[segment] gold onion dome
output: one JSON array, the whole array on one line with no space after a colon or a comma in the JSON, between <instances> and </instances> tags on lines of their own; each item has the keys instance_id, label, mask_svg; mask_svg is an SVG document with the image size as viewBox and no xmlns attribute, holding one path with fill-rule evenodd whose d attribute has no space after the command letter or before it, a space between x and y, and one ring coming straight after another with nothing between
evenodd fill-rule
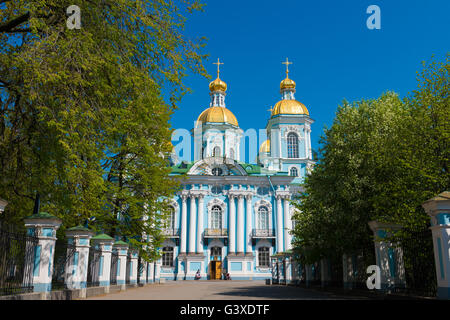
<instances>
[{"instance_id":1,"label":"gold onion dome","mask_svg":"<svg viewBox=\"0 0 450 320\"><path fill-rule=\"evenodd\" d=\"M261 145L259 151L259 153L270 153L270 140L265 140Z\"/></svg>"},{"instance_id":2,"label":"gold onion dome","mask_svg":"<svg viewBox=\"0 0 450 320\"><path fill-rule=\"evenodd\" d=\"M272 108L272 112L271 116L273 116L281 114L293 114L300 115L304 114L309 116L309 112L305 105L300 102L296 100L282 100L278 102L277 102L273 109Z\"/></svg>"},{"instance_id":3,"label":"gold onion dome","mask_svg":"<svg viewBox=\"0 0 450 320\"><path fill-rule=\"evenodd\" d=\"M280 89L281 91L287 89L295 89L296 85L295 81L286 77L285 79L281 81L280 85Z\"/></svg>"},{"instance_id":4,"label":"gold onion dome","mask_svg":"<svg viewBox=\"0 0 450 320\"><path fill-rule=\"evenodd\" d=\"M238 127L238 123L236 118L232 112L226 108L225 107L213 106L203 111L198 118L197 121L201 121L203 123L207 122L220 123L225 123L233 125L237 127Z\"/></svg>"},{"instance_id":5,"label":"gold onion dome","mask_svg":"<svg viewBox=\"0 0 450 320\"><path fill-rule=\"evenodd\" d=\"M221 91L224 92L227 90L227 86L225 82L223 81L218 77L213 81L211 83L210 81L209 88L211 92L217 91Z\"/></svg>"}]
</instances>

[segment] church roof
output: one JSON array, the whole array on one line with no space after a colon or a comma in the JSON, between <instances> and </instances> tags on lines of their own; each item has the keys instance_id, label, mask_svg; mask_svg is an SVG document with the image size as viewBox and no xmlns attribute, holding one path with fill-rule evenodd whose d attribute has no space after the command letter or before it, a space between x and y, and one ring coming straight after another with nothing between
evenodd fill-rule
<instances>
[{"instance_id":1,"label":"church roof","mask_svg":"<svg viewBox=\"0 0 450 320\"><path fill-rule=\"evenodd\" d=\"M274 175L283 176L289 176L288 172L269 171L269 170L263 168L259 165L255 164L251 164L237 161L237 162L245 171L249 176L270 176ZM171 170L171 175L177 175L186 174L196 162L191 162L183 161L179 164L171 167L172 171Z\"/></svg>"},{"instance_id":2,"label":"church roof","mask_svg":"<svg viewBox=\"0 0 450 320\"><path fill-rule=\"evenodd\" d=\"M194 162L192 162L182 161L180 164L172 166L171 169L172 169L171 174L186 174L194 164Z\"/></svg>"}]
</instances>

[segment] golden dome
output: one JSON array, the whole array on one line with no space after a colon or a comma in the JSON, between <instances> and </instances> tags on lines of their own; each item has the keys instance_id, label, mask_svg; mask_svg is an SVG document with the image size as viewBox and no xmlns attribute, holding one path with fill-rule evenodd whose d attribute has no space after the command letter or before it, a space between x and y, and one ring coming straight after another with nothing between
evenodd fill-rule
<instances>
[{"instance_id":1,"label":"golden dome","mask_svg":"<svg viewBox=\"0 0 450 320\"><path fill-rule=\"evenodd\" d=\"M211 92L217 91L221 91L224 92L227 90L227 86L225 82L223 81L218 77L213 81L211 83L210 81L209 88Z\"/></svg>"},{"instance_id":2,"label":"golden dome","mask_svg":"<svg viewBox=\"0 0 450 320\"><path fill-rule=\"evenodd\" d=\"M278 102L277 102L273 109L272 108L272 112L271 116L273 116L281 114L299 114L297 115L305 114L309 116L309 112L305 105L300 102L296 100L282 100Z\"/></svg>"},{"instance_id":3,"label":"golden dome","mask_svg":"<svg viewBox=\"0 0 450 320\"><path fill-rule=\"evenodd\" d=\"M222 123L226 123L234 125L234 126L238 127L238 123L236 118L232 112L226 108L224 107L213 106L203 111L198 118L197 121L200 121L204 123L207 122Z\"/></svg>"},{"instance_id":4,"label":"golden dome","mask_svg":"<svg viewBox=\"0 0 450 320\"><path fill-rule=\"evenodd\" d=\"M260 155L262 153L270 153L270 140L265 140L261 145L259 151Z\"/></svg>"},{"instance_id":5,"label":"golden dome","mask_svg":"<svg viewBox=\"0 0 450 320\"><path fill-rule=\"evenodd\" d=\"M280 90L289 89L295 89L296 85L295 81L286 77L285 79L281 81L280 86Z\"/></svg>"}]
</instances>

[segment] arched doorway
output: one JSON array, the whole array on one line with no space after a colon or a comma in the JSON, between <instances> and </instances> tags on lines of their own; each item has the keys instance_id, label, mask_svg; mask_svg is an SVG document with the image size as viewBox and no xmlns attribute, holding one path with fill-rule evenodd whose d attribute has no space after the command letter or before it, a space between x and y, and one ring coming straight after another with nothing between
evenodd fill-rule
<instances>
[{"instance_id":1,"label":"arched doorway","mask_svg":"<svg viewBox=\"0 0 450 320\"><path fill-rule=\"evenodd\" d=\"M221 262L222 256L222 248L217 246L213 247L211 247L210 252L210 263L209 267L210 275L210 280L219 280L221 279L222 269L222 260Z\"/></svg>"}]
</instances>

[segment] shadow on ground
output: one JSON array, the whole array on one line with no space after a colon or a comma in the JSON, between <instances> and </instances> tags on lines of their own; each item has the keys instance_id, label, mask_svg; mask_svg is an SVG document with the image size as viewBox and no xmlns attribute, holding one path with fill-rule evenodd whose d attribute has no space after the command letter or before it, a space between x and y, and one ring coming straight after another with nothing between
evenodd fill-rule
<instances>
[{"instance_id":1,"label":"shadow on ground","mask_svg":"<svg viewBox=\"0 0 450 320\"><path fill-rule=\"evenodd\" d=\"M277 299L286 300L294 300L301 299L305 300L342 299L364 299L364 297L355 297L344 295L338 295L331 292L319 292L315 290L291 286L273 285L262 285L260 286L256 286L242 287L230 290L225 290L214 294L214 295L235 296L250 298L261 298L279 300Z\"/></svg>"}]
</instances>

